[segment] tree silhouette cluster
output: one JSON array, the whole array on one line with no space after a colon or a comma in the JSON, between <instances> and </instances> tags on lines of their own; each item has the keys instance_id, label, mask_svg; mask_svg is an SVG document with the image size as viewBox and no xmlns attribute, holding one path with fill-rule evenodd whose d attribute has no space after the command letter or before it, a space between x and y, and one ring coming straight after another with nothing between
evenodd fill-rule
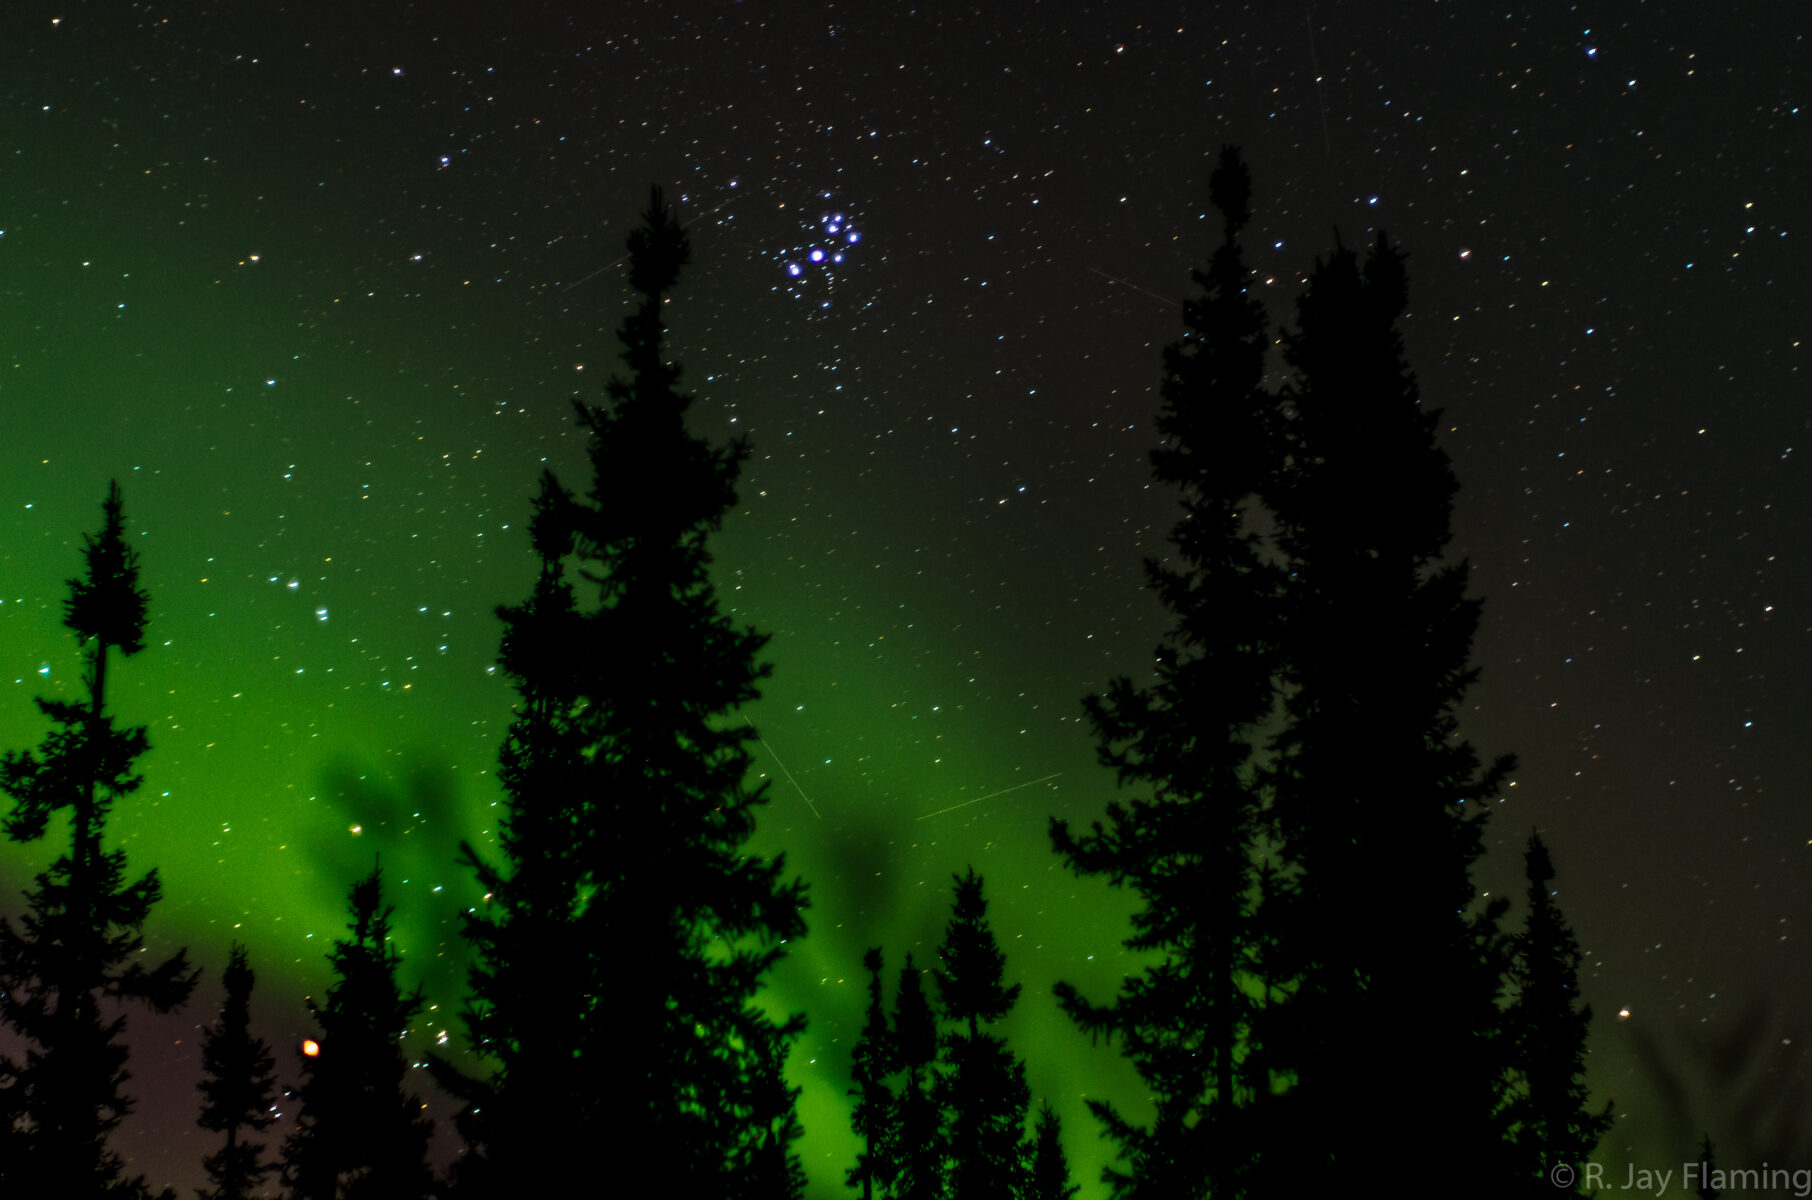
<instances>
[{"instance_id":1,"label":"tree silhouette cluster","mask_svg":"<svg viewBox=\"0 0 1812 1200\"><path fill-rule=\"evenodd\" d=\"M436 1060L435 1074L464 1105L458 1124L467 1144L451 1184L463 1198L515 1194L525 1181L552 1177L547 1147L608 1144L667 1165L667 1190L683 1197L795 1197L803 1193L795 1089L784 1080L785 1058L805 1019L772 1020L754 1001L786 941L803 934L804 885L745 849L765 793L749 786L748 729L728 718L758 696L764 635L732 624L716 604L705 543L733 502L745 443L716 446L687 432L678 368L665 359L663 307L690 250L657 189L630 243L630 282L641 298L620 328L625 374L608 385L606 404L576 406L590 440L592 481L581 496L545 475L529 529L540 568L529 600L503 609L502 664L521 698L499 764L508 799L495 859L464 848L487 901L466 915L473 960L465 1022L482 1074ZM104 846L106 814L141 784L133 763L148 747L143 728L118 728L105 703L109 663L141 651L147 610L115 485L65 614L85 653L86 702L38 701L55 728L37 751L6 754L0 783L15 802L5 828L16 841L43 838L52 814L68 809L71 849L38 878L20 923L0 919L0 1016L26 1046L22 1060L0 1059L0 1190L23 1195L146 1196L143 1180L126 1178L107 1137L130 1110L120 999L168 1011L186 1001L199 976L181 952L154 968L142 959L142 928L160 890L156 871L127 883L124 853ZM409 1200L442 1190L425 1163L431 1126L410 1089L400 1040L424 1007L422 993L403 990L379 871L352 886L349 932L328 957L337 981L308 1006L320 1029L300 1058L295 1126L274 1163L256 1137L273 1124L276 1082L268 1045L250 1033L251 965L236 947L225 971L226 1004L205 1038L202 1127L224 1139L205 1164L214 1200L253 1195L276 1170L294 1200Z\"/></svg>"},{"instance_id":2,"label":"tree silhouette cluster","mask_svg":"<svg viewBox=\"0 0 1812 1200\"><path fill-rule=\"evenodd\" d=\"M1486 810L1513 764L1507 756L1485 765L1456 727L1480 605L1466 594L1467 564L1446 559L1456 478L1435 437L1438 413L1422 408L1397 325L1408 303L1404 256L1381 234L1364 257L1343 245L1315 265L1283 343L1284 384L1266 387L1269 327L1239 240L1251 217L1251 178L1237 150L1224 151L1209 184L1224 235L1183 310L1185 335L1167 350L1154 478L1179 490L1183 510L1168 556L1147 562L1150 586L1175 616L1148 685L1122 678L1086 703L1106 764L1136 793L1083 834L1053 820L1052 843L1076 870L1138 893L1129 946L1151 963L1105 1004L1059 983L1058 999L1083 1029L1118 1041L1149 1087L1156 1114L1142 1123L1107 1102L1089 1102L1121 1153L1107 1176L1116 1197L1195 1197L1400 1187L1410 1177L1440 1191L1553 1195L1548 1165L1582 1162L1604 1129L1580 1083L1587 1012L1576 1008L1578 951L1546 890L1533 891L1527 932L1515 939L1502 932L1503 904L1482 902L1472 881ZM1530 878L1538 890L1553 873L1539 839L1530 845Z\"/></svg>"},{"instance_id":3,"label":"tree silhouette cluster","mask_svg":"<svg viewBox=\"0 0 1812 1200\"><path fill-rule=\"evenodd\" d=\"M882 950L870 948L863 962L869 974L869 1002L862 1031L852 1051L852 1125L862 1144L846 1180L869 1200L879 1195L890 1200L1067 1200L1074 1192L1061 1141L1061 1121L1047 1103L1041 1107L1035 1132L1026 1130L1030 1097L1023 1063L992 1028L1012 1010L1023 985L1005 983L1005 959L988 924L982 878L971 869L955 878L952 915L938 953L940 965L930 970L939 998L935 1007L924 990L923 972L908 954L901 970L891 1025L885 1009Z\"/></svg>"},{"instance_id":4,"label":"tree silhouette cluster","mask_svg":"<svg viewBox=\"0 0 1812 1200\"><path fill-rule=\"evenodd\" d=\"M143 650L149 600L138 584L138 555L126 540L123 500L116 481L104 499L102 531L86 538L84 574L70 580L64 623L76 635L83 658L84 704L39 697L37 705L54 727L36 751L10 751L0 758L0 786L14 801L4 826L15 842L41 840L54 814L67 810L71 848L35 879L19 922L0 916L0 1021L24 1044L23 1058L0 1057L0 1194L117 1200L153 1195L142 1176L130 1176L107 1139L132 1110L121 1001L137 1001L160 1013L185 1005L201 975L182 950L154 966L144 962L143 928L162 891L155 868L129 883L124 851L106 848L106 818L143 782L135 763L149 749L145 728L119 728L107 705L107 686L114 655L127 659ZM354 887L354 939L339 943L331 960L340 979L317 1014L325 1058L305 1060L297 1131L285 1145L282 1170L296 1200L427 1197L434 1191L425 1156L428 1126L401 1087L405 1061L395 1044L422 1001L397 995L398 954L387 945L389 910L380 911L377 874ZM223 973L225 1004L203 1037L200 1127L225 1139L202 1163L211 1186L198 1193L206 1200L246 1200L279 1168L256 1139L274 1123L277 1086L269 1045L251 1033L250 999L255 977L243 948L234 945Z\"/></svg>"},{"instance_id":5,"label":"tree silhouette cluster","mask_svg":"<svg viewBox=\"0 0 1812 1200\"><path fill-rule=\"evenodd\" d=\"M1224 231L1167 353L1154 477L1181 493L1171 555L1147 563L1149 584L1176 619L1144 684L1121 678L1086 703L1104 762L1133 793L1083 833L1052 821L1053 848L1076 870L1138 894L1127 945L1145 965L1105 1002L1058 982L1056 999L1082 1029L1119 1047L1149 1089L1149 1116L1089 1101L1119 1156L1104 1176L1117 1200L1417 1189L1491 1196L1555 1194L1553 1168L1585 1162L1609 1124L1582 1084L1589 1011L1579 1002L1579 946L1554 900L1552 857L1538 833L1528 841L1526 924L1516 934L1473 887L1486 809L1513 763L1482 761L1457 728L1480 610L1448 548L1456 482L1397 328L1408 301L1404 256L1381 235L1364 256L1342 246L1314 268L1282 344L1283 384L1266 385L1273 336L1239 241L1251 218L1251 179L1237 151L1224 151L1209 188ZM794 1200L804 1193L797 1097L784 1065L805 1018L770 1014L759 995L787 942L804 934L805 885L747 848L762 804L737 710L759 697L764 636L720 611L706 544L734 503L746 443L714 444L688 430L678 367L667 359L663 309L691 250L657 190L628 246L634 305L619 329L624 369L599 404L577 403L591 477L578 492L544 473L528 527L537 569L528 599L502 608L501 665L519 697L498 770L506 797L494 850L462 849L486 896L463 923L473 956L463 1024L477 1070L434 1058L433 1075L458 1101L463 1152L445 1181L426 1162L430 1130L401 1042L426 1000L403 986L379 869L350 886L348 931L327 956L336 981L308 1005L319 1032L301 1047L293 1129L267 1158L280 1090L269 1045L251 1033L252 966L235 945L223 974L225 1002L204 1038L200 1126L222 1141L206 1158L207 1200L260 1196L275 1175L294 1200L491 1200L553 1183L572 1156L659 1163L661 1191L686 1200ZM64 611L84 657L82 700L37 700L52 728L38 748L0 757L8 836L33 843L66 813L69 844L27 891L21 917L0 919L0 1018L21 1050L0 1058L0 1194L147 1198L107 1141L130 1109L122 1001L168 1012L187 1002L199 977L183 952L148 965L142 930L162 890L155 869L133 880L105 834L108 815L137 790L146 730L117 725L106 695L111 666L142 651L148 608L114 484ZM845 1182L866 1200L1068 1200L1074 1193L1055 1109L1032 1110L1025 1066L999 1030L1021 996L989 924L980 875L960 874L936 964L903 963L889 1010L881 949L869 950L866 1018L850 1055L858 1154Z\"/></svg>"}]
</instances>

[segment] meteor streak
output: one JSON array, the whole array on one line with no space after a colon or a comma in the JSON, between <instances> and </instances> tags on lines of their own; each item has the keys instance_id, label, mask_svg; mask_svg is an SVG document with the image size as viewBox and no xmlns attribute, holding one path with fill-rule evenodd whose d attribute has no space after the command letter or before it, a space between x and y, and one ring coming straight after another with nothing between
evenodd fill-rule
<instances>
[{"instance_id":1,"label":"meteor streak","mask_svg":"<svg viewBox=\"0 0 1812 1200\"><path fill-rule=\"evenodd\" d=\"M921 821L937 816L1018 790L1051 780L1059 776L1062 772L1055 772L1043 777L1006 788L984 796L923 815L915 819Z\"/></svg>"},{"instance_id":2,"label":"meteor streak","mask_svg":"<svg viewBox=\"0 0 1812 1200\"><path fill-rule=\"evenodd\" d=\"M614 269L629 259L630 255L626 253L614 261L603 266L558 289L561 294L571 291L603 273ZM689 230L700 221L716 214L738 198L741 192L725 200L712 209L694 218L682 228ZM560 240L566 235L561 235L556 241Z\"/></svg>"},{"instance_id":3,"label":"meteor streak","mask_svg":"<svg viewBox=\"0 0 1812 1200\"><path fill-rule=\"evenodd\" d=\"M1150 289L1111 274L1096 267L1088 266L1087 270L1118 285L1141 293L1152 298L1169 307L1175 308L1179 302L1176 298L1164 296Z\"/></svg>"},{"instance_id":4,"label":"meteor streak","mask_svg":"<svg viewBox=\"0 0 1812 1200\"><path fill-rule=\"evenodd\" d=\"M759 731L745 714L743 719L785 777L802 798L815 817L822 819L821 814L774 751L770 744L760 735Z\"/></svg>"}]
</instances>

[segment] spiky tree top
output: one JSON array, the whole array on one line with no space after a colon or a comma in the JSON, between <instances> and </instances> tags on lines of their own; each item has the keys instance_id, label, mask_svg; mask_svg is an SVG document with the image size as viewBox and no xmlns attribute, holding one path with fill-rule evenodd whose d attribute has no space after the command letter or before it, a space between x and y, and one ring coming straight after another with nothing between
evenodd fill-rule
<instances>
[{"instance_id":1,"label":"spiky tree top","mask_svg":"<svg viewBox=\"0 0 1812 1200\"><path fill-rule=\"evenodd\" d=\"M477 953L468 1026L475 1050L496 1068L487 1080L466 1080L444 1065L438 1073L469 1103L461 1124L473 1146L462 1183L475 1193L507 1192L551 1142L580 1144L604 1136L665 1165L670 1189L681 1195L784 1194L793 1178L791 1093L777 1073L804 1017L773 1022L753 1000L787 941L803 934L804 884L784 879L784 860L747 853L766 786L749 787L748 727L731 714L758 697L764 635L736 624L722 611L710 575L709 540L734 502L745 442L713 443L687 429L691 400L665 350L664 306L691 249L657 188L628 246L635 303L618 330L624 370L608 382L603 404L575 403L576 423L587 432L590 484L574 490L545 475L529 533L541 568L529 603L499 610L506 626L501 661L521 697L499 771L508 794L496 864L469 853L489 900L466 924Z\"/></svg>"},{"instance_id":2,"label":"spiky tree top","mask_svg":"<svg viewBox=\"0 0 1812 1200\"><path fill-rule=\"evenodd\" d=\"M106 819L114 805L140 788L136 760L149 749L144 727L119 728L107 708L108 667L114 650L125 658L142 651L149 599L138 584L138 554L126 541L122 498L116 481L103 502L102 531L85 539L85 573L70 580L64 621L83 651L85 698L81 703L38 697L35 704L54 726L36 750L10 751L0 758L0 788L15 801L5 820L6 833L17 843L42 839L53 813L69 812L70 847L35 879L18 924L0 917L0 1017L27 1045L23 1062L0 1060L4 1107L16 1115L0 1146L0 1192L80 1195L88 1188L121 1196L144 1193L143 1179L124 1179L121 1159L106 1146L107 1136L130 1111L123 1017L103 1013L103 999L132 999L164 1013L185 1003L200 976L181 950L159 964L145 960L143 928L162 890L155 869L129 882L124 851L103 849Z\"/></svg>"},{"instance_id":3,"label":"spiky tree top","mask_svg":"<svg viewBox=\"0 0 1812 1200\"><path fill-rule=\"evenodd\" d=\"M218 1019L208 1029L203 1044L204 1077L198 1085L205 1101L198 1123L202 1129L225 1135L225 1144L203 1162L213 1186L201 1194L203 1200L247 1200L277 1164L263 1161L263 1145L241 1139L244 1132L262 1132L276 1121L273 1105L278 1088L269 1043L250 1032L250 997L256 981L244 947L234 943L223 976L225 997Z\"/></svg>"}]
</instances>

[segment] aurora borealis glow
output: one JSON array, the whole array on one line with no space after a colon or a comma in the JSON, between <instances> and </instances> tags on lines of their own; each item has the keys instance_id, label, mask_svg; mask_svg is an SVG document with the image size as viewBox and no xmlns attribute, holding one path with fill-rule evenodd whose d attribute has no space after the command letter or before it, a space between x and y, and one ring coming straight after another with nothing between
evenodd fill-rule
<instances>
[{"instance_id":1,"label":"aurora borealis glow","mask_svg":"<svg viewBox=\"0 0 1812 1200\"><path fill-rule=\"evenodd\" d=\"M1141 674L1165 619L1142 589L1141 556L1161 552L1175 504L1146 481L1161 350L1214 229L1201 218L1209 153L1242 143L1257 185L1249 252L1276 320L1336 222L1353 244L1381 225L1411 253L1408 348L1462 484L1455 528L1486 604L1469 738L1521 757L1481 887L1515 887L1530 826L1554 849L1562 905L1590 955L1585 991L1598 1013L1591 1078L1625 1115L1600 1152L1605 1162L1677 1163L1709 1126L1728 1165L1812 1158L1790 1115L1808 1080L1799 923L1812 915L1802 769L1809 713L1804 409L1806 16L1796 4L1762 3L1740 18L1648 7L1506 12L1424 0L1397 6L1047 5L884 12L835 4L489 5L475 18L432 5L38 4L0 14L0 748L37 743L36 694L72 695L79 661L59 608L110 477L119 477L152 608L146 648L112 679L114 712L151 728L145 787L113 815L110 836L165 881L151 951L186 944L207 975L180 1017L131 1016L138 1111L120 1145L155 1183L194 1184L208 1141L193 1125L199 1042L231 940L251 945L258 1016L286 1079L352 883L381 851L410 982L439 1007L410 1046L457 1038L463 950L455 914L474 899L455 847L486 836L511 692L495 672L497 605L525 597L535 569L522 526L542 466L583 479L570 396L596 397L615 360L623 242L652 180L665 185L694 241L670 319L699 430L752 440L738 508L713 546L725 603L772 638L755 761L773 782L760 838L811 885L810 931L775 978L774 1003L812 1020L794 1057L812 1196L846 1195L848 1051L865 1003L864 948L930 958L948 917L951 874L975 865L1022 998L1005 1030L1039 1098L1058 1105L1083 1200L1104 1194L1086 1094L1125 1094L1132 1072L1068 1025L1049 996L1057 977L1104 996L1122 975L1125 899L1065 871L1045 835L1052 814L1086 825L1113 794L1079 707L1114 674ZM0 908L50 856L43 844L0 847Z\"/></svg>"}]
</instances>

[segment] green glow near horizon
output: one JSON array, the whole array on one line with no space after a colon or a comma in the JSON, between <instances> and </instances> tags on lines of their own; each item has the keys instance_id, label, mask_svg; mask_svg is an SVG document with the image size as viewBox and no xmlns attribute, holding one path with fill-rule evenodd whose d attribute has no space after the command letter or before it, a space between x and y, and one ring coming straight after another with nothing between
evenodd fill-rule
<instances>
[{"instance_id":1,"label":"green glow near horizon","mask_svg":"<svg viewBox=\"0 0 1812 1200\"><path fill-rule=\"evenodd\" d=\"M300 998L330 983L326 954L345 930L347 888L381 854L406 986L420 981L435 1009L406 1043L418 1057L446 1029L459 1052L466 957L457 915L481 896L455 860L462 838L485 848L502 793L492 773L514 693L490 668L499 627L490 609L526 588L533 565L525 546L507 548L516 589L478 597L445 588L431 605L394 604L374 634L361 597L335 589L339 569L363 576L375 563L322 553L320 571L249 569L250 551L205 553L179 533L196 525L191 496L159 479L126 476L125 506L151 601L146 650L112 675L109 703L119 720L150 726L143 787L110 817L107 843L126 849L130 870L159 869L165 893L146 931L153 951L184 943L206 974L191 1018L202 1021L229 944L245 941L260 977L253 1011L285 1022L272 1041L303 1032ZM751 716L767 746L751 738L752 781L770 784L753 850L782 853L810 886L809 936L790 944L762 1003L811 1019L788 1064L807 1134L799 1148L815 1194L832 1194L855 1150L848 1126L848 1053L866 998L860 963L866 945L884 944L893 971L908 952L930 964L949 914L950 875L972 862L989 877L991 909L1013 976L1029 986L1004 1030L1027 1063L1035 1097L1051 1097L1065 1115L1077 1179L1098 1175L1100 1147L1080 1097L1126 1087L1132 1076L1111 1052L1079 1057L1077 1036L1049 998L1052 965L1103 997L1118 985L1121 897L1071 879L1042 843L1044 823L1072 779L1102 795L1082 728L1056 779L1048 761L1028 756L1002 770L1011 720L960 699L992 665L981 647L956 664L926 663L923 673L958 699L898 717L913 695L794 628L837 621L806 603L763 595L782 581L719 550L720 593L738 618L775 631L765 656L777 669ZM92 499L55 510L37 504L16 523L5 564L10 585L0 611L10 687L0 697L0 725L7 746L34 745L43 728L30 697L72 693L78 648L58 622L64 579L76 569L75 547L98 507ZM14 895L46 861L54 838L30 846L0 845L0 886ZM1053 902L1049 884L1062 878L1062 895L1099 892L1085 921Z\"/></svg>"}]
</instances>

